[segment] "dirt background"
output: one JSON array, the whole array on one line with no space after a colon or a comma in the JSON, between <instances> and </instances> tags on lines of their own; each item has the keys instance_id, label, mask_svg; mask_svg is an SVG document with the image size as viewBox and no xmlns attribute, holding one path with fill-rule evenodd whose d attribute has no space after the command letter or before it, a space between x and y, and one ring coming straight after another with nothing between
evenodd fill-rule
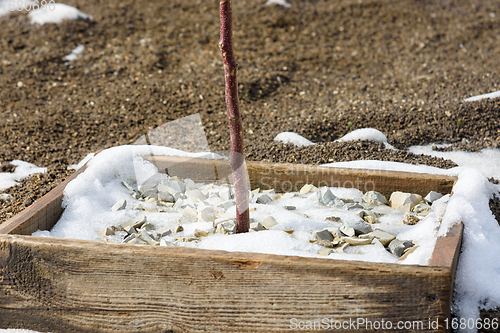
<instances>
[{"instance_id":1,"label":"dirt background","mask_svg":"<svg viewBox=\"0 0 500 333\"><path fill-rule=\"evenodd\" d=\"M235 0L234 5L234 44L239 70L239 95L245 134L245 153L248 159L300 163L318 163L373 158L445 167L455 166L453 162L404 152L411 144L450 143L457 149L475 150L500 145L500 99L463 103L466 97L500 90L500 11L497 0L441 0L357 1L289 0L290 8L277 5L265 6L263 0ZM15 196L11 202L0 202L0 223L31 204L68 176L67 166L78 162L89 153L110 147L132 143L149 130L173 120L196 113L200 113L210 147L213 151L229 149L229 136L225 111L222 61L217 45L219 37L218 0L184 0L152 1L140 0L63 0L92 16L93 20L66 21L60 24L31 25L26 10L0 19L0 171L13 171L9 161L19 159L49 168L47 173L28 178L20 186L4 191ZM399 151L386 150L382 145L368 142L338 143L331 142L356 128L378 128ZM275 135L283 131L294 131L319 144L312 148L298 148L273 142ZM80 43L86 48L78 59L66 65L64 59Z\"/></svg>"}]
</instances>

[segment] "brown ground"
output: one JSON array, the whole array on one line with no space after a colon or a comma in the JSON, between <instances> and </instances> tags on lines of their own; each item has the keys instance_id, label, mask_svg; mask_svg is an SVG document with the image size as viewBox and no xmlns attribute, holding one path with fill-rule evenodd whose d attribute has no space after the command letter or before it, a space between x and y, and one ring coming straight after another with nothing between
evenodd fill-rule
<instances>
[{"instance_id":1,"label":"brown ground","mask_svg":"<svg viewBox=\"0 0 500 333\"><path fill-rule=\"evenodd\" d=\"M236 0L234 4L234 41L239 70L239 89L248 159L313 163L370 158L451 167L453 162L410 154L403 151L410 145L438 142L453 143L455 147L471 150L500 146L500 99L469 103L461 102L465 97L500 90L500 13L497 0L435 0L365 1L288 0L294 5L288 9L278 5L264 6L265 0ZM172 120L195 113L201 114L208 140L212 150L228 149L228 133L223 95L223 71L218 45L218 1L184 0L155 1L137 0L104 1L96 0L64 0L93 17L93 21L80 20L41 26L31 25L24 11L0 20L0 161L7 172L7 161L19 159L49 168L47 174L30 178L17 187L5 191L15 196L14 201L1 203L0 223L27 206L68 176L66 166L80 161L88 152L133 142L148 130ZM373 143L331 143L351 130L364 127L377 128L386 134L391 144L403 150L395 153ZM296 148L271 141L281 131L294 131L315 142L325 142L313 148ZM69 65L62 58L79 44L86 46L82 56Z\"/></svg>"}]
</instances>

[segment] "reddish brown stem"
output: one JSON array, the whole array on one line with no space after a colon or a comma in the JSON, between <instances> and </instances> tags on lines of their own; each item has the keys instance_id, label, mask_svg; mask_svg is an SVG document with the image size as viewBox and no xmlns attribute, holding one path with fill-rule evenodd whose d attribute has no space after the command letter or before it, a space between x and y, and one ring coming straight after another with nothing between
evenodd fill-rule
<instances>
[{"instance_id":1,"label":"reddish brown stem","mask_svg":"<svg viewBox=\"0 0 500 333\"><path fill-rule=\"evenodd\" d=\"M232 15L231 0L220 0L220 38L219 47L223 58L225 77L225 97L230 134L230 146L231 153L230 158L234 187L237 210L236 211L236 233L249 232L249 208L248 210L249 193L245 176L246 172L244 161L243 148L243 132L241 119L239 110L237 86L237 66L234 55L232 43Z\"/></svg>"}]
</instances>

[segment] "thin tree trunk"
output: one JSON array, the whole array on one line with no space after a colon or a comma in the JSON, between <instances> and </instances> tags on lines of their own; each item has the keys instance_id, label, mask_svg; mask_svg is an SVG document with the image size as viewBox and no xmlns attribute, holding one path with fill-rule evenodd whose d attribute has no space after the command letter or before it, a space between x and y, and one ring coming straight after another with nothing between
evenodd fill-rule
<instances>
[{"instance_id":1,"label":"thin tree trunk","mask_svg":"<svg viewBox=\"0 0 500 333\"><path fill-rule=\"evenodd\" d=\"M230 161L232 172L237 209L236 214L236 233L248 232L249 228L249 193L246 180L246 170L244 162L243 147L243 131L238 102L237 65L234 56L232 42L232 15L231 0L220 0L220 38L219 47L221 51L224 65L225 79L225 96L230 135L230 143L231 149Z\"/></svg>"}]
</instances>

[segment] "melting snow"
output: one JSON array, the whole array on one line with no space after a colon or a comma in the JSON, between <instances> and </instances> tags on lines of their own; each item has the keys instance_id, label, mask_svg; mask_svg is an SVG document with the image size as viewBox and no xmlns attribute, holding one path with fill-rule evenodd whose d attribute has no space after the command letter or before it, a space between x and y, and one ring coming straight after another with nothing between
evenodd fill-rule
<instances>
[{"instance_id":1,"label":"melting snow","mask_svg":"<svg viewBox=\"0 0 500 333\"><path fill-rule=\"evenodd\" d=\"M36 23L42 25L48 23L54 23L58 24L63 22L64 20L89 19L93 20L92 16L86 14L80 11L76 8L71 6L59 3L50 4L51 8L40 8L32 11L27 15L30 17L32 25Z\"/></svg>"}]
</instances>

